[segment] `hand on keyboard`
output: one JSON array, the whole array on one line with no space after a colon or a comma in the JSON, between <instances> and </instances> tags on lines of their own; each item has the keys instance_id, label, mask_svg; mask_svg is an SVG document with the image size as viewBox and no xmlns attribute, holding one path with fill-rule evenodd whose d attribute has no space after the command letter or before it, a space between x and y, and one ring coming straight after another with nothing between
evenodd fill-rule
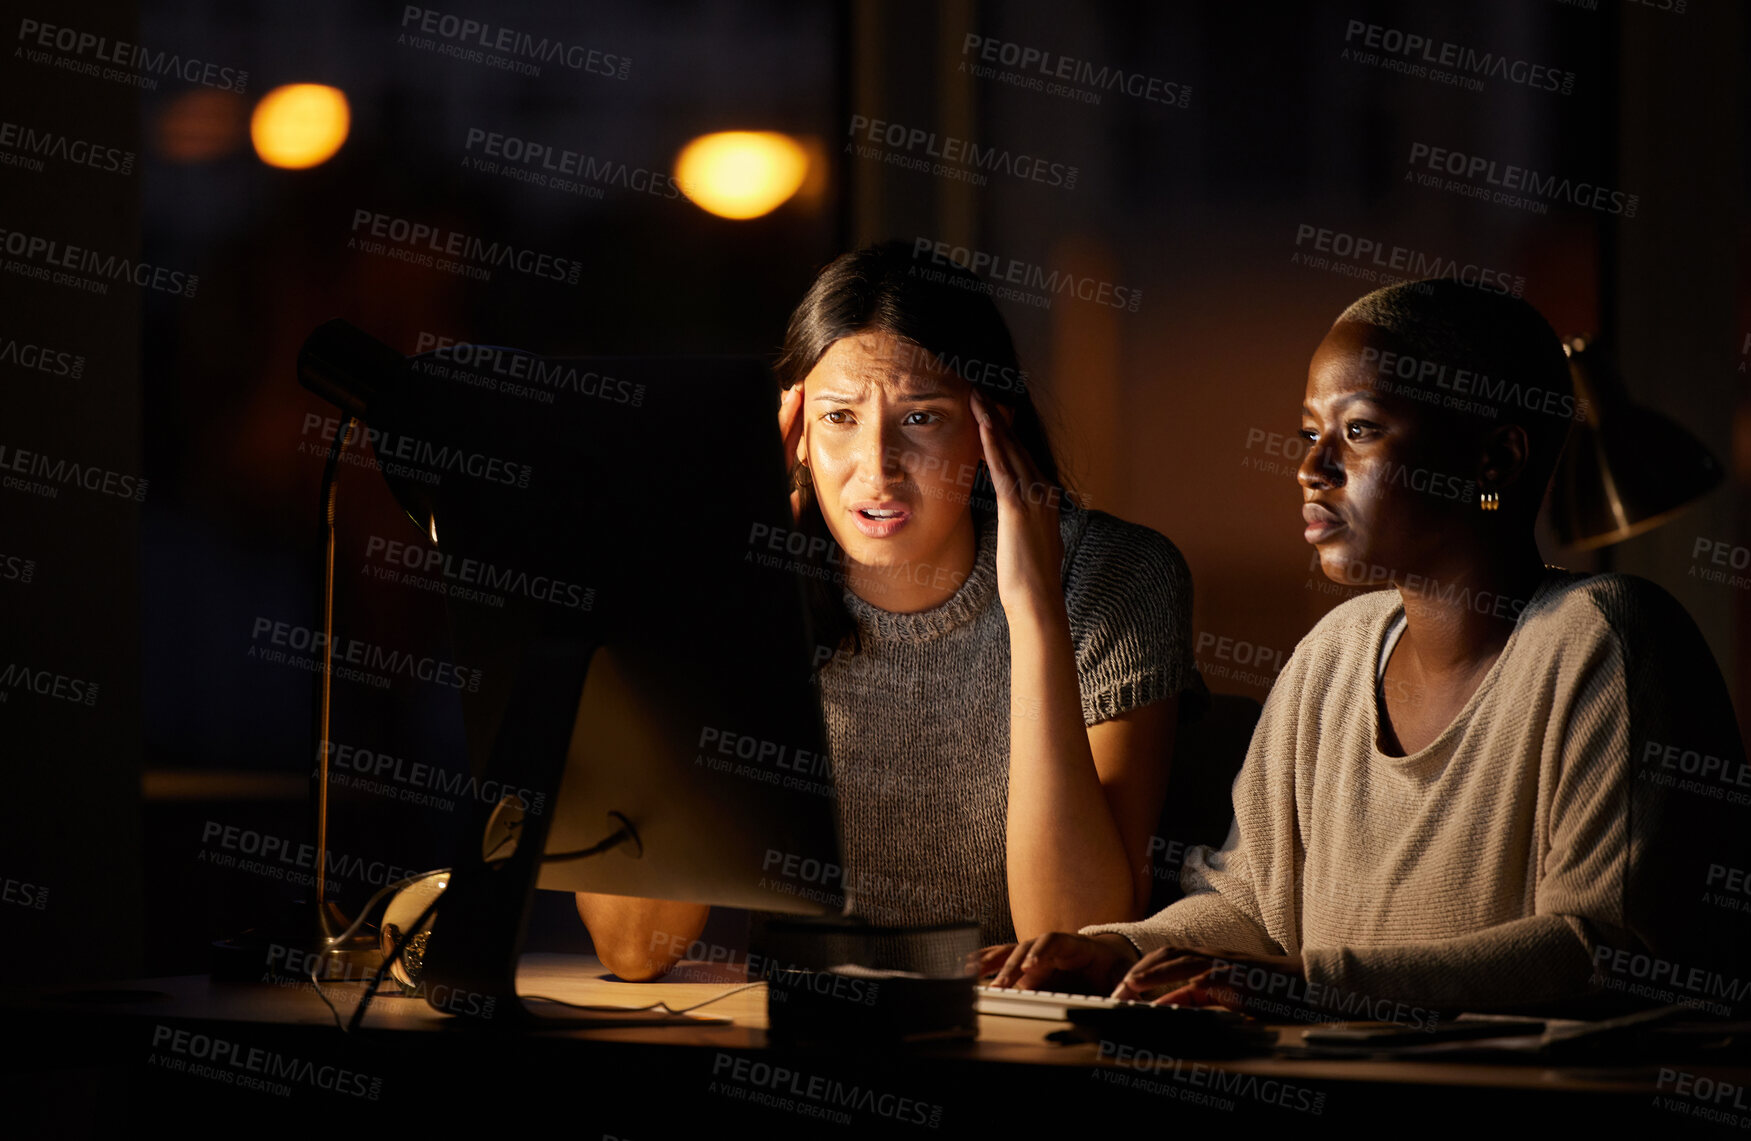
<instances>
[{"instance_id":1,"label":"hand on keyboard","mask_svg":"<svg viewBox=\"0 0 1751 1141\"><path fill-rule=\"evenodd\" d=\"M1188 1006L1219 1006L1246 1011L1249 1000L1275 1000L1279 1006L1284 996L1305 993L1305 985L1294 985L1305 977L1301 956L1230 952L1208 947L1160 948L1140 958L1128 941L1117 935L1085 936L1062 933L1049 933L1024 942L984 948L979 954L979 976L992 975L990 987L1075 994L1095 991L1114 1000Z\"/></svg>"},{"instance_id":2,"label":"hand on keyboard","mask_svg":"<svg viewBox=\"0 0 1751 1141\"><path fill-rule=\"evenodd\" d=\"M1305 972L1301 956L1230 952L1211 948L1167 948L1152 951L1134 964L1112 993L1114 998L1140 1000L1157 994L1153 1001L1185 1005L1217 1005L1243 1011L1260 1001L1296 1003L1305 992Z\"/></svg>"},{"instance_id":3,"label":"hand on keyboard","mask_svg":"<svg viewBox=\"0 0 1751 1141\"><path fill-rule=\"evenodd\" d=\"M978 977L992 976L991 987L1026 990L1109 995L1138 957L1136 950L1120 936L1090 936L1053 932L1017 943L988 947L979 952Z\"/></svg>"}]
</instances>

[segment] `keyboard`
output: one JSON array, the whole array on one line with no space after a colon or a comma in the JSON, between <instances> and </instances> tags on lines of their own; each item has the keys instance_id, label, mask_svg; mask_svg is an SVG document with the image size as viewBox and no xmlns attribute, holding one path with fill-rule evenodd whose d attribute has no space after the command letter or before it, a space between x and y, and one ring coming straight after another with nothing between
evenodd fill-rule
<instances>
[{"instance_id":1,"label":"keyboard","mask_svg":"<svg viewBox=\"0 0 1751 1141\"><path fill-rule=\"evenodd\" d=\"M981 985L975 987L977 1013L983 1014L1060 1021L1068 1021L1070 1010L1109 1009L1128 1007L1143 1007L1149 1004L1132 1000L1120 1000L1084 994L999 988Z\"/></svg>"},{"instance_id":2,"label":"keyboard","mask_svg":"<svg viewBox=\"0 0 1751 1141\"><path fill-rule=\"evenodd\" d=\"M1171 1055L1204 1058L1241 1057L1270 1047L1278 1034L1243 1013L1222 1008L1149 1003L1059 992L1029 991L975 986L976 1008L980 1014L1069 1022L1071 1027L1047 1034L1048 1040L1063 1042L1118 1042Z\"/></svg>"}]
</instances>

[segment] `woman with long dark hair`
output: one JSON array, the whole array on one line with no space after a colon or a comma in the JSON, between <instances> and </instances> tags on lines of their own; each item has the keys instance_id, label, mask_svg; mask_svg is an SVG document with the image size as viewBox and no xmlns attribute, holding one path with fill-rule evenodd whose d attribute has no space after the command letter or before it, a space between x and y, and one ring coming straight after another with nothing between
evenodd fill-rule
<instances>
[{"instance_id":1,"label":"woman with long dark hair","mask_svg":"<svg viewBox=\"0 0 1751 1141\"><path fill-rule=\"evenodd\" d=\"M988 950L984 965L999 986L1110 991L1119 997L1240 1006L1272 1019L1291 1007L1425 1025L1437 1011L1586 1006L1616 993L1677 1002L1718 995L1723 971L1742 1000L1743 915L1709 903L1706 889L1721 868L1746 866L1743 812L1728 786L1751 786L1732 706L1708 646L1683 608L1656 584L1624 574L1575 574L1543 564L1533 526L1578 405L1560 342L1536 309L1518 299L1439 279L1392 286L1364 296L1341 314L1311 358L1299 414L1308 449L1298 471L1304 532L1328 578L1389 585L1337 606L1302 640L1272 688L1233 793L1234 823L1224 846L1188 852L1181 878L1188 895L1143 922L1091 925ZM1713 783L1681 778L1712 760Z\"/></svg>"},{"instance_id":2,"label":"woman with long dark hair","mask_svg":"<svg viewBox=\"0 0 1751 1141\"><path fill-rule=\"evenodd\" d=\"M809 590L821 660L818 677L845 851L845 883L853 915L891 926L974 919L986 944L1142 914L1150 894L1148 843L1165 795L1172 735L1182 690L1203 695L1190 655L1191 582L1180 552L1160 533L1078 505L1068 494L1004 322L978 277L892 241L843 255L822 271L793 315L778 362L780 431L792 466L798 529L830 540ZM577 904L604 963L625 979L659 978L703 928L706 906L580 893Z\"/></svg>"}]
</instances>

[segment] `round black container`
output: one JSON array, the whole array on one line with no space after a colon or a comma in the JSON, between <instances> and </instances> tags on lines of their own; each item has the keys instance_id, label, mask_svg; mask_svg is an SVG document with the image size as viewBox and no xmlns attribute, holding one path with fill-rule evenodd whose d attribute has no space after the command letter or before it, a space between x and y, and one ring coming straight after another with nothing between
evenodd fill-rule
<instances>
[{"instance_id":1,"label":"round black container","mask_svg":"<svg viewBox=\"0 0 1751 1141\"><path fill-rule=\"evenodd\" d=\"M917 927L878 927L851 921L774 920L765 925L764 958L757 973L768 982L768 1033L775 1043L799 1046L891 1045L904 1042L975 1036L974 975L969 956L979 948L979 926L969 922Z\"/></svg>"}]
</instances>

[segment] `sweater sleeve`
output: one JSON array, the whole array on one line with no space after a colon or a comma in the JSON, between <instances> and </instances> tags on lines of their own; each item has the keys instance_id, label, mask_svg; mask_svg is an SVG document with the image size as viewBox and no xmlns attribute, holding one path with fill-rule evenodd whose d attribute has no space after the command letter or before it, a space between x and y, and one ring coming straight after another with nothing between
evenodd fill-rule
<instances>
[{"instance_id":1,"label":"sweater sleeve","mask_svg":"<svg viewBox=\"0 0 1751 1141\"><path fill-rule=\"evenodd\" d=\"M1267 698L1232 793L1235 814L1226 840L1219 850L1198 846L1188 849L1180 881L1187 894L1154 915L1138 922L1107 924L1082 929L1081 934L1121 933L1142 954L1166 946L1198 946L1243 953L1282 954L1299 939L1296 881L1304 855L1297 827L1296 764L1296 728L1303 700L1302 681L1308 667L1305 641L1286 665Z\"/></svg>"},{"instance_id":2,"label":"sweater sleeve","mask_svg":"<svg viewBox=\"0 0 1751 1141\"><path fill-rule=\"evenodd\" d=\"M1574 918L1542 913L1453 938L1386 946L1306 948L1302 953L1310 1003L1347 1007L1358 997L1370 1001L1395 1000L1437 1009L1489 1010L1538 1004L1585 993L1592 968L1581 926Z\"/></svg>"},{"instance_id":3,"label":"sweater sleeve","mask_svg":"<svg viewBox=\"0 0 1751 1141\"><path fill-rule=\"evenodd\" d=\"M1165 946L1204 947L1240 953L1279 954L1284 950L1268 935L1262 923L1254 917L1255 906L1247 879L1237 871L1246 865L1236 828L1232 826L1228 841L1219 852L1202 845L1189 850L1181 881L1189 893L1153 916L1137 922L1108 924L1082 928L1081 935L1113 933L1124 936L1141 955Z\"/></svg>"},{"instance_id":4,"label":"sweater sleeve","mask_svg":"<svg viewBox=\"0 0 1751 1141\"><path fill-rule=\"evenodd\" d=\"M1187 691L1200 706L1206 690L1192 660L1190 633L1192 582L1185 561L1171 540L1149 528L1091 510L1065 575L1065 591L1080 685L1084 721L1088 726Z\"/></svg>"}]
</instances>

